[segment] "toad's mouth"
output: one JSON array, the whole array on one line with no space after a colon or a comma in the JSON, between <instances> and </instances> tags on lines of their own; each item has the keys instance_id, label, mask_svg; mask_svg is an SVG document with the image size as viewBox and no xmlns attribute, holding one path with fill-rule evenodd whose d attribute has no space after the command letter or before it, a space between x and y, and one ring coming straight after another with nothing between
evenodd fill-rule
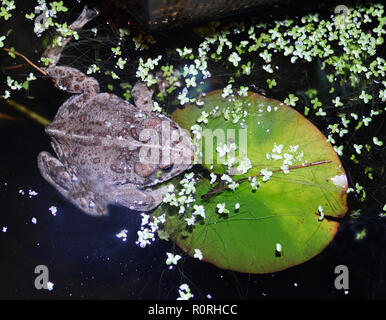
<instances>
[{"instance_id":1,"label":"toad's mouth","mask_svg":"<svg viewBox=\"0 0 386 320\"><path fill-rule=\"evenodd\" d=\"M139 153L139 161L135 163L134 170L136 174L143 178L151 178L154 180L160 180L164 181L177 175L188 169L192 166L194 158L194 148L175 148L165 149L155 148L150 151L146 145ZM146 156L142 156L144 152L146 152ZM153 156L150 155L153 150Z\"/></svg>"},{"instance_id":2,"label":"toad's mouth","mask_svg":"<svg viewBox=\"0 0 386 320\"><path fill-rule=\"evenodd\" d=\"M186 130L181 128L175 123L171 121L161 121L153 119L154 121L149 121L145 123L149 126L144 128L139 132L138 139L142 144L138 151L138 161L135 165L135 172L141 177L146 178L156 172L164 178L161 180L166 180L166 178L171 178L179 174L189 168L193 163L195 152L195 147L189 134ZM158 126L154 127L156 122Z\"/></svg>"}]
</instances>

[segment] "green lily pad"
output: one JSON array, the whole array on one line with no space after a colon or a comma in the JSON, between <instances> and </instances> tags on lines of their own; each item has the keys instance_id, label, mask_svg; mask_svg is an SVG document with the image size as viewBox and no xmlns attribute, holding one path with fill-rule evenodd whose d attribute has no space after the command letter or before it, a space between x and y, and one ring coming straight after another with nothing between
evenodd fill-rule
<instances>
[{"instance_id":1,"label":"green lily pad","mask_svg":"<svg viewBox=\"0 0 386 320\"><path fill-rule=\"evenodd\" d=\"M205 95L203 108L192 105L176 110L172 116L181 126L189 130L199 117L204 129L213 130L220 129L225 132L225 144L237 144L236 157L250 159L250 169L246 172L231 169L233 180L240 184L233 192L221 179L222 174L227 172L228 166L224 165L221 158L217 158L218 146L222 147L221 138L213 140L214 148L204 143L209 138L205 135L198 142L203 141L203 160L213 157L213 163L202 163L207 170L195 184L195 202L186 207L185 214L178 213L180 206L174 207L164 203L155 213L167 212L166 230L181 249L193 256L196 249L200 249L203 255L203 259L221 268L250 273L267 273L282 270L307 261L322 251L333 240L339 225L339 218L343 217L347 210L346 193L348 187L345 172L337 155L322 133L309 121L296 111L280 102L249 92L247 97L221 97L222 91L215 91ZM194 226L188 226L185 219L191 217L194 205L202 205L205 209L205 219L197 218ZM263 182L262 168L271 172L270 180ZM253 176L261 185L257 190L253 190L250 180ZM217 182L210 184L209 172L219 175ZM242 146L241 129L246 129L246 146ZM228 213L220 213L216 205L224 203ZM203 110L211 115L202 117ZM283 170L283 163L288 164ZM239 167L237 161L234 167Z\"/></svg>"}]
</instances>

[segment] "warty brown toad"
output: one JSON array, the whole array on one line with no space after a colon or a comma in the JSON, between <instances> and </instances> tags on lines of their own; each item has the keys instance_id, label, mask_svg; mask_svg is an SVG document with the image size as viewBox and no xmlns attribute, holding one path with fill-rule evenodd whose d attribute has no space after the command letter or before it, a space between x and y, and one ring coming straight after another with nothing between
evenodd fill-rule
<instances>
[{"instance_id":1,"label":"warty brown toad","mask_svg":"<svg viewBox=\"0 0 386 320\"><path fill-rule=\"evenodd\" d=\"M56 157L45 151L38 155L38 166L43 177L71 202L85 212L92 215L106 215L108 204L117 204L139 211L150 211L160 204L166 187L157 187L157 185L178 175L191 167L194 154L194 147L188 133L168 117L152 112L152 91L143 83L137 82L132 90L135 106L113 94L99 92L99 85L96 79L88 76L74 68L66 66L56 66L63 48L49 48L44 55L52 60L50 66L44 69L57 88L74 93L59 109L52 123L46 127L46 132L51 138ZM74 30L79 29L95 16L95 12L85 8L80 16L70 27ZM69 41L65 38L64 43Z\"/></svg>"}]
</instances>

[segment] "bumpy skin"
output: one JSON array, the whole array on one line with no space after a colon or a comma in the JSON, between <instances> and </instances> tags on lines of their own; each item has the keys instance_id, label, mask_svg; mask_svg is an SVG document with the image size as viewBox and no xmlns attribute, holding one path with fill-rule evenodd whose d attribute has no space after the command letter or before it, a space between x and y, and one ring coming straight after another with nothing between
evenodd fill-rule
<instances>
[{"instance_id":1,"label":"bumpy skin","mask_svg":"<svg viewBox=\"0 0 386 320\"><path fill-rule=\"evenodd\" d=\"M94 78L88 77L76 69L64 66L52 66L45 70L58 88L77 94L66 101L59 109L53 123L46 127L46 132L52 139L52 146L57 156L57 159L47 152L41 152L38 157L38 165L43 177L68 199L85 212L94 215L103 215L107 213L107 204L115 203L140 211L150 211L160 204L165 189L153 187L159 183L168 180L191 167L194 152L194 148L188 133L167 117L152 113L151 91L143 83L137 82L132 91L137 107L112 94L99 92L99 84ZM144 155L148 155L158 150L160 157L159 161L142 161Z\"/></svg>"}]
</instances>

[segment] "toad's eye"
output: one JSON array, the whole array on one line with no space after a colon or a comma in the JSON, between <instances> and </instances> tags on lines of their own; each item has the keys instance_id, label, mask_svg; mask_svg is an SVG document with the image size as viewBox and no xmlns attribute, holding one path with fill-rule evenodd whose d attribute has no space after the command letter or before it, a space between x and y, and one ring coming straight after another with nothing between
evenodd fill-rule
<instances>
[{"instance_id":1,"label":"toad's eye","mask_svg":"<svg viewBox=\"0 0 386 320\"><path fill-rule=\"evenodd\" d=\"M172 170L173 166L173 164L160 164L159 166L160 170L161 168L163 172L170 172Z\"/></svg>"},{"instance_id":2,"label":"toad's eye","mask_svg":"<svg viewBox=\"0 0 386 320\"><path fill-rule=\"evenodd\" d=\"M139 139L139 137L137 131L135 127L134 127L130 129L130 132L133 138L138 141Z\"/></svg>"},{"instance_id":3,"label":"toad's eye","mask_svg":"<svg viewBox=\"0 0 386 320\"><path fill-rule=\"evenodd\" d=\"M154 118L146 118L142 123L142 124L144 128L148 128L158 130L160 130L162 125L162 121L160 119Z\"/></svg>"},{"instance_id":4,"label":"toad's eye","mask_svg":"<svg viewBox=\"0 0 386 320\"><path fill-rule=\"evenodd\" d=\"M153 165L142 163L136 163L135 166L134 171L140 176L144 178L148 177L153 173L156 171L156 167Z\"/></svg>"}]
</instances>

